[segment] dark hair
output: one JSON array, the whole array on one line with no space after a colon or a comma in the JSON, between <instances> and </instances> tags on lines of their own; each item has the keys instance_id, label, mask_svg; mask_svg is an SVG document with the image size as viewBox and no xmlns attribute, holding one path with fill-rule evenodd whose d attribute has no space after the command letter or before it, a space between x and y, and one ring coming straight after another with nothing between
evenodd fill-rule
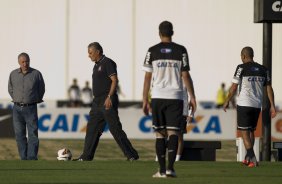
<instances>
[{"instance_id":1,"label":"dark hair","mask_svg":"<svg viewBox=\"0 0 282 184\"><path fill-rule=\"evenodd\" d=\"M18 59L23 56L24 57L26 58L29 63L30 59L30 58L28 54L24 52L22 54L21 52L18 56Z\"/></svg>"},{"instance_id":2,"label":"dark hair","mask_svg":"<svg viewBox=\"0 0 282 184\"><path fill-rule=\"evenodd\" d=\"M161 35L167 37L171 37L173 34L173 26L171 22L167 21L164 21L160 23L159 27L159 31Z\"/></svg>"},{"instance_id":3,"label":"dark hair","mask_svg":"<svg viewBox=\"0 0 282 184\"><path fill-rule=\"evenodd\" d=\"M102 56L103 52L103 49L101 45L97 42L92 42L94 43L90 43L88 46L88 48L92 47L99 51Z\"/></svg>"},{"instance_id":4,"label":"dark hair","mask_svg":"<svg viewBox=\"0 0 282 184\"><path fill-rule=\"evenodd\" d=\"M254 52L252 48L248 46L246 47L245 47L242 49L241 54L243 54L252 58L254 57Z\"/></svg>"}]
</instances>

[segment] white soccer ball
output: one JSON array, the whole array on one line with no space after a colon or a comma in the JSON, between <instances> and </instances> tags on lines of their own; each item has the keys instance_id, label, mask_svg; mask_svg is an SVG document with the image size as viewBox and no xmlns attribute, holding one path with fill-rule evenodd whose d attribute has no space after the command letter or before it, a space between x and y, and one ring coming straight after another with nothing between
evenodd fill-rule
<instances>
[{"instance_id":1,"label":"white soccer ball","mask_svg":"<svg viewBox=\"0 0 282 184\"><path fill-rule=\"evenodd\" d=\"M58 155L57 159L61 161L67 161L71 160L72 156L72 154L70 150L66 148L64 148L59 150L58 151Z\"/></svg>"}]
</instances>

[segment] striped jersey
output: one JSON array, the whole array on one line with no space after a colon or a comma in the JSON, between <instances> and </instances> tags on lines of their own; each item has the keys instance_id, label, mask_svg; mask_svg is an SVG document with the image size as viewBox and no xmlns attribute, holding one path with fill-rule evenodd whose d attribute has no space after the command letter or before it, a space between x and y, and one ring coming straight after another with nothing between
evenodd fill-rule
<instances>
[{"instance_id":1,"label":"striped jersey","mask_svg":"<svg viewBox=\"0 0 282 184\"><path fill-rule=\"evenodd\" d=\"M143 70L147 72L152 72L152 98L171 99L183 99L183 85L181 73L183 71L190 71L188 55L186 49L184 46L177 44L173 42L167 43L162 42L150 48L149 47L143 66Z\"/></svg>"},{"instance_id":2,"label":"striped jersey","mask_svg":"<svg viewBox=\"0 0 282 184\"><path fill-rule=\"evenodd\" d=\"M246 62L248 63L241 64L237 66L232 82L238 84L239 84L239 89L237 101L237 105L242 106L246 106L250 107L261 108L262 104L263 90L263 86L270 84L271 80L269 74L269 73L266 67L255 62Z\"/></svg>"}]
</instances>

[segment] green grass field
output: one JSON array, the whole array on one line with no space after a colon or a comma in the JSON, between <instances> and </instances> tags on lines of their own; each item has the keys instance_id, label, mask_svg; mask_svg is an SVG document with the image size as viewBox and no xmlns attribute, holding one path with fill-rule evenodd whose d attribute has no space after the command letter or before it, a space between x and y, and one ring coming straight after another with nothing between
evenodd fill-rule
<instances>
[{"instance_id":1,"label":"green grass field","mask_svg":"<svg viewBox=\"0 0 282 184\"><path fill-rule=\"evenodd\" d=\"M240 183L249 184L253 183L258 184L277 184L282 182L282 164L277 162L262 162L259 168L247 168L247 167L235 162L192 162L182 161L176 163L177 174L177 178L156 179L150 176L157 170L157 163L153 161L140 161L132 162L117 160L112 160L109 161L74 162L70 161L66 162L62 161L0 161L0 184L9 183L65 183L105 183L109 184L113 183L124 184L156 184L160 183L165 184L167 183L172 184L195 183L200 184L208 183L209 184L217 184L221 183L232 184L232 183L236 184Z\"/></svg>"},{"instance_id":2,"label":"green grass field","mask_svg":"<svg viewBox=\"0 0 282 184\"><path fill-rule=\"evenodd\" d=\"M130 140L139 153L140 160L133 162L128 162L113 139L107 140L102 138L96 152L94 161L88 162L75 162L71 161L67 162L56 160L58 150L64 147L68 147L73 152L73 158L77 158L80 154L83 148L83 140L40 140L39 157L39 161L20 161L17 150L15 139L0 139L0 184L11 183L17 184L24 183L28 184L33 183L74 183L78 184L89 183L105 183L109 184L113 183L120 184L147 184L154 183L182 184L187 183L206 184L217 184L221 183L228 184L261 184L278 184L282 183L282 162L261 162L259 167L255 168L247 168L236 162L236 148L235 141L222 141L222 148L216 151L216 162L201 162L181 161L176 163L175 167L178 176L177 178L157 179L150 177L157 171L158 165L154 160L155 156L154 140Z\"/></svg>"}]
</instances>

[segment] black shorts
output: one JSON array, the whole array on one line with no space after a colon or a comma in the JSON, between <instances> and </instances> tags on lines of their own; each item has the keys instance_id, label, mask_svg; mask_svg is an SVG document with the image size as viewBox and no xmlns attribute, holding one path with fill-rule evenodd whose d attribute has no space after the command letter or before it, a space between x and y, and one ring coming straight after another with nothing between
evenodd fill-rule
<instances>
[{"instance_id":1,"label":"black shorts","mask_svg":"<svg viewBox=\"0 0 282 184\"><path fill-rule=\"evenodd\" d=\"M152 99L151 103L152 109L153 126L152 127L156 130L163 129L178 130L180 129L180 125L183 117L182 112L183 114L183 100L171 99Z\"/></svg>"},{"instance_id":2,"label":"black shorts","mask_svg":"<svg viewBox=\"0 0 282 184\"><path fill-rule=\"evenodd\" d=\"M250 107L242 106L238 106L237 104L237 129L240 130L249 130L254 131L256 128L260 112L261 112L261 109L259 108Z\"/></svg>"},{"instance_id":3,"label":"black shorts","mask_svg":"<svg viewBox=\"0 0 282 184\"><path fill-rule=\"evenodd\" d=\"M180 124L180 133L182 134L186 134L187 132L187 116L182 116L182 120Z\"/></svg>"}]
</instances>

